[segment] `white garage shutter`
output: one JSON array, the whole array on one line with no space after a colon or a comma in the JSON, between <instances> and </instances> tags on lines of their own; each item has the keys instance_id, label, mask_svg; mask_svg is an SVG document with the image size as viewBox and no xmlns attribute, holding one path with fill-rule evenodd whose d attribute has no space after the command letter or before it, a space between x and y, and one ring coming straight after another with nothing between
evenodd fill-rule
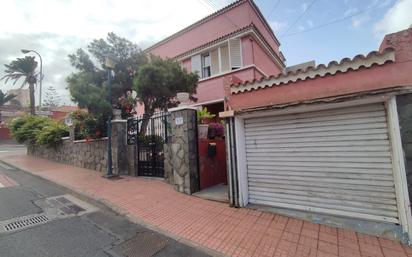
<instances>
[{"instance_id":1,"label":"white garage shutter","mask_svg":"<svg viewBox=\"0 0 412 257\"><path fill-rule=\"evenodd\" d=\"M249 202L277 207L311 211L320 213L398 223L398 213L397 209L385 110L383 104L374 104L354 107L287 115L245 119L246 152L248 173Z\"/></svg>"}]
</instances>

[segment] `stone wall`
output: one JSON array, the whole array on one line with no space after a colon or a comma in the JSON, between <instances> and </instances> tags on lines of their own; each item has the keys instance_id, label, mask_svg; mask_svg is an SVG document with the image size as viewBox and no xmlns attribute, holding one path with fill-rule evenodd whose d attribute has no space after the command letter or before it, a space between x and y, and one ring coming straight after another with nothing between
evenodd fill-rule
<instances>
[{"instance_id":1,"label":"stone wall","mask_svg":"<svg viewBox=\"0 0 412 257\"><path fill-rule=\"evenodd\" d=\"M408 188L410 200L412 200L412 94L401 95L397 96L397 106L399 119L402 144L405 157L406 172L407 178Z\"/></svg>"},{"instance_id":2,"label":"stone wall","mask_svg":"<svg viewBox=\"0 0 412 257\"><path fill-rule=\"evenodd\" d=\"M70 138L65 139L62 144L54 148L48 148L44 146L28 146L28 154L39 157L62 163L103 172L107 172L107 138L88 141L82 140L74 141L74 132L72 128L70 131ZM136 175L135 160L135 145L127 145L126 138L126 120L112 120L112 153L113 173L121 175Z\"/></svg>"},{"instance_id":3,"label":"stone wall","mask_svg":"<svg viewBox=\"0 0 412 257\"><path fill-rule=\"evenodd\" d=\"M189 109L171 110L171 114L168 121L171 127L171 137L168 143L164 146L165 164L165 179L174 186L177 191L188 194L191 194L199 190L199 179L198 164L196 115L196 110Z\"/></svg>"},{"instance_id":4,"label":"stone wall","mask_svg":"<svg viewBox=\"0 0 412 257\"><path fill-rule=\"evenodd\" d=\"M85 140L75 141L71 141L71 139L64 139L61 145L51 148L44 146L28 146L28 154L34 156L47 159L58 162L66 164L84 168L91 169L102 172L106 172L107 162L107 139L102 139L94 140L86 142Z\"/></svg>"}]
</instances>

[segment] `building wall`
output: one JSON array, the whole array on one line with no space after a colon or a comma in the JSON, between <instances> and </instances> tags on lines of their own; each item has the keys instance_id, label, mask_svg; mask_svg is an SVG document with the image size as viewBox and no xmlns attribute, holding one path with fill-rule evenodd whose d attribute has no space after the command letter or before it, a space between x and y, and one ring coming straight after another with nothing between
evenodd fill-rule
<instances>
[{"instance_id":1,"label":"building wall","mask_svg":"<svg viewBox=\"0 0 412 257\"><path fill-rule=\"evenodd\" d=\"M160 57L174 57L194 48L202 45L239 29L247 26L253 23L273 49L275 52L279 53L279 47L262 21L254 10L249 1L245 1L238 6L198 26L150 50L149 52Z\"/></svg>"},{"instance_id":2,"label":"building wall","mask_svg":"<svg viewBox=\"0 0 412 257\"><path fill-rule=\"evenodd\" d=\"M27 107L31 104L30 103L29 89L10 89L12 90L8 90L7 94L13 94L17 96L14 99L20 102L21 106L23 107ZM11 102L7 103L10 104L10 103Z\"/></svg>"},{"instance_id":3,"label":"building wall","mask_svg":"<svg viewBox=\"0 0 412 257\"><path fill-rule=\"evenodd\" d=\"M273 60L251 36L246 36L241 39L242 48L243 66L251 65L253 64L267 75L269 76L273 75L277 75L281 73L281 69L275 64Z\"/></svg>"},{"instance_id":4,"label":"building wall","mask_svg":"<svg viewBox=\"0 0 412 257\"><path fill-rule=\"evenodd\" d=\"M224 99L225 95L225 78L234 76L238 79L242 81L257 79L262 77L263 75L253 67L248 68L234 71L230 73L202 80L198 84L196 96L198 99L197 103L201 103L220 99Z\"/></svg>"},{"instance_id":5,"label":"building wall","mask_svg":"<svg viewBox=\"0 0 412 257\"><path fill-rule=\"evenodd\" d=\"M411 74L412 66L412 28L406 30L391 34L385 36L380 48L381 53L384 49L391 48L395 51L395 62L387 63L381 66L373 66L367 69L363 68L354 71L350 71L343 73L337 73L333 75L327 74L323 78L309 79L281 85L235 94L230 96L230 106L236 111L279 104L295 103L310 100L371 91L404 86L408 87L412 86L412 78Z\"/></svg>"}]
</instances>

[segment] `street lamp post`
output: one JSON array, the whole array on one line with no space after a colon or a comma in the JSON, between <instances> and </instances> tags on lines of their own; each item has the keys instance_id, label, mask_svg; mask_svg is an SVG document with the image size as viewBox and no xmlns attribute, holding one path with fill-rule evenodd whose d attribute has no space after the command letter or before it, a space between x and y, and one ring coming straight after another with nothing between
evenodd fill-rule
<instances>
[{"instance_id":1,"label":"street lamp post","mask_svg":"<svg viewBox=\"0 0 412 257\"><path fill-rule=\"evenodd\" d=\"M21 49L21 51L24 55L25 54L32 52L38 55L40 60L40 71L39 88L39 109L41 108L42 104L42 82L43 78L42 63L42 58L40 54L36 51L35 50Z\"/></svg>"},{"instance_id":2,"label":"street lamp post","mask_svg":"<svg viewBox=\"0 0 412 257\"><path fill-rule=\"evenodd\" d=\"M112 164L112 146L111 142L112 134L112 123L111 125L112 116L112 71L114 68L114 61L111 57L106 57L105 65L107 69L108 83L108 90L107 99L110 105L110 109L108 118L107 123L107 134L108 138L107 147L107 174L104 176L107 178L112 178L118 176L114 174L113 175Z\"/></svg>"}]
</instances>

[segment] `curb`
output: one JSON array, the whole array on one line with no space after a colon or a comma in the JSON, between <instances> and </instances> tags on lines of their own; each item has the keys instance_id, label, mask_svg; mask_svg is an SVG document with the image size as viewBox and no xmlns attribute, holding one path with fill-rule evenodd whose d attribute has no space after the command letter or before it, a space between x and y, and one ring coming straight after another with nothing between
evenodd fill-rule
<instances>
[{"instance_id":1,"label":"curb","mask_svg":"<svg viewBox=\"0 0 412 257\"><path fill-rule=\"evenodd\" d=\"M29 170L20 168L13 164L8 162L2 158L0 158L0 162L1 162L13 168L27 173L33 176L40 178L49 182L68 189L76 193L99 203L105 206L110 209L114 212L125 217L130 221L134 223L138 224L148 229L159 233L163 235L173 239L179 242L192 247L200 250L212 256L221 257L229 257L215 250L201 245L197 243L162 229L160 227L150 224L146 222L142 219L134 216L124 209L104 199L89 193L79 191L71 186L55 182L38 174L33 173Z\"/></svg>"}]
</instances>

